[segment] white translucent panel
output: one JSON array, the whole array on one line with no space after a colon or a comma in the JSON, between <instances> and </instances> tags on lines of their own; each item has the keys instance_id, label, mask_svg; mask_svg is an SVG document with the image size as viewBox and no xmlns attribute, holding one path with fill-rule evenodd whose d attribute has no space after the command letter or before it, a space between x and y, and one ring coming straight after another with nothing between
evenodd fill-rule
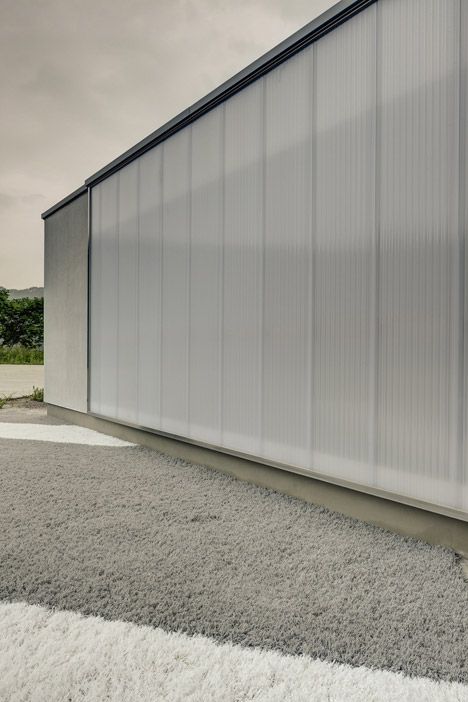
<instances>
[{"instance_id":1,"label":"white translucent panel","mask_svg":"<svg viewBox=\"0 0 468 702\"><path fill-rule=\"evenodd\" d=\"M186 435L188 430L188 349L189 335L188 330L190 246L190 199L189 195L190 179L190 169L191 133L188 129L178 133L164 143L163 176L164 199L163 216L162 279L162 312L161 329L162 339L161 362L161 427L168 432Z\"/></svg>"},{"instance_id":2,"label":"white translucent panel","mask_svg":"<svg viewBox=\"0 0 468 702\"><path fill-rule=\"evenodd\" d=\"M375 6L343 25L315 45L315 136L313 232L314 240L313 294L312 411L312 465L316 470L367 483L372 482L371 456L369 451L372 374L371 359L372 351L373 243L375 239Z\"/></svg>"},{"instance_id":3,"label":"white translucent panel","mask_svg":"<svg viewBox=\"0 0 468 702\"><path fill-rule=\"evenodd\" d=\"M101 301L102 295L102 268L101 235L101 188L97 187L92 190L91 209L91 224L92 238L90 246L89 267L89 283L92 303L89 307L89 336L92 341L89 346L89 378L90 388L89 407L92 412L101 414L101 351L105 342L102 336Z\"/></svg>"},{"instance_id":4,"label":"white translucent panel","mask_svg":"<svg viewBox=\"0 0 468 702\"><path fill-rule=\"evenodd\" d=\"M455 479L457 471L457 404L458 364L455 360L459 336L457 303L458 291L458 178L459 0L393 0L378 4L379 69L379 196L380 218L378 315L379 319L379 359L377 423L378 454L377 483L381 487L427 500L458 506L459 488Z\"/></svg>"},{"instance_id":5,"label":"white translucent panel","mask_svg":"<svg viewBox=\"0 0 468 702\"><path fill-rule=\"evenodd\" d=\"M259 458L316 471L324 476L468 511L468 338L468 284L466 280L468 59L468 0L379 0L93 188L90 284L90 411Z\"/></svg>"},{"instance_id":6,"label":"white translucent panel","mask_svg":"<svg viewBox=\"0 0 468 702\"><path fill-rule=\"evenodd\" d=\"M119 247L118 198L118 174L103 181L93 192L92 201L99 191L100 204L99 255L99 267L94 256L94 244L95 238L93 233L91 250L92 254L92 269L91 293L97 303L91 306L91 317L94 309L99 310L100 338L99 348L94 351L99 354L99 375L94 374L91 367L92 390L91 395L91 410L93 406L94 388L96 388L99 401L99 410L103 415L117 417L118 407L117 393L118 389L118 372L117 368L119 347L118 342L118 269ZM91 343L95 347L94 336Z\"/></svg>"},{"instance_id":7,"label":"white translucent panel","mask_svg":"<svg viewBox=\"0 0 468 702\"><path fill-rule=\"evenodd\" d=\"M263 318L263 382L262 421L263 455L288 463L307 465L310 457L309 437L310 415L308 410L310 403L310 312L311 255L312 73L312 49L311 47L266 77L265 114L265 212Z\"/></svg>"},{"instance_id":8,"label":"white translucent panel","mask_svg":"<svg viewBox=\"0 0 468 702\"><path fill-rule=\"evenodd\" d=\"M223 444L242 451L258 453L261 446L261 385L263 242L264 215L263 210L264 125L264 80L259 80L229 100L225 105L224 231L223 340L223 397L222 416Z\"/></svg>"},{"instance_id":9,"label":"white translucent panel","mask_svg":"<svg viewBox=\"0 0 468 702\"><path fill-rule=\"evenodd\" d=\"M137 342L138 364L138 424L151 427L158 425L160 420L160 362L161 338L162 226L163 209L162 204L162 147L151 150L139 160L139 265L138 288L138 333Z\"/></svg>"},{"instance_id":10,"label":"white translucent panel","mask_svg":"<svg viewBox=\"0 0 468 702\"><path fill-rule=\"evenodd\" d=\"M222 284L223 168L224 153L223 142L223 109L210 112L203 120L197 121L192 128L192 150L190 272L190 325L189 408L189 435L200 440L219 444L221 439L220 428L220 391L221 345L220 340L221 322Z\"/></svg>"},{"instance_id":11,"label":"white translucent panel","mask_svg":"<svg viewBox=\"0 0 468 702\"><path fill-rule=\"evenodd\" d=\"M119 172L119 190L118 213L119 220L118 291L118 329L117 342L118 346L117 415L119 419L136 422L137 418L138 386L137 349L138 327L138 178L139 162L135 161Z\"/></svg>"}]
</instances>

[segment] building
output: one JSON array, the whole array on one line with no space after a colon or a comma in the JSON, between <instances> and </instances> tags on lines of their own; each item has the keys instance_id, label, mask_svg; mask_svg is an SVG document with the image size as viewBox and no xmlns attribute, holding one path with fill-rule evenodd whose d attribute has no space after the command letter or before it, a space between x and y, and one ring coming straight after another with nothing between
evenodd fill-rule
<instances>
[{"instance_id":1,"label":"building","mask_svg":"<svg viewBox=\"0 0 468 702\"><path fill-rule=\"evenodd\" d=\"M53 413L119 433L143 427L158 445L243 475L407 533L468 550L467 362L465 341L468 327L466 297L468 0L344 0L92 176L77 190L45 213L46 399Z\"/></svg>"}]
</instances>

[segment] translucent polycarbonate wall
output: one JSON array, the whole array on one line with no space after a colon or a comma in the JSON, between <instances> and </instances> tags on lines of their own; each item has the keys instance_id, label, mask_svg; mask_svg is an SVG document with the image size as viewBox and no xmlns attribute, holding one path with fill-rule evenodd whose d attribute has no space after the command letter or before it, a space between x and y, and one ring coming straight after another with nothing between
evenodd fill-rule
<instances>
[{"instance_id":1,"label":"translucent polycarbonate wall","mask_svg":"<svg viewBox=\"0 0 468 702\"><path fill-rule=\"evenodd\" d=\"M90 410L97 414L348 481L468 512L465 344L465 278L468 0L380 0L105 180L92 188L90 320Z\"/></svg>"}]
</instances>

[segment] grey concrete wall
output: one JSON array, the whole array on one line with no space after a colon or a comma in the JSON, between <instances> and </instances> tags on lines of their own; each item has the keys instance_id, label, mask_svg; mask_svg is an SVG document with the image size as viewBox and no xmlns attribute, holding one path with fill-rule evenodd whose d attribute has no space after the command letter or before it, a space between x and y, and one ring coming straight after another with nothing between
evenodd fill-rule
<instances>
[{"instance_id":1,"label":"grey concrete wall","mask_svg":"<svg viewBox=\"0 0 468 702\"><path fill-rule=\"evenodd\" d=\"M86 194L79 197L47 218L45 222L45 366L45 401L59 406L83 412L87 410L87 351L88 227L88 202Z\"/></svg>"}]
</instances>

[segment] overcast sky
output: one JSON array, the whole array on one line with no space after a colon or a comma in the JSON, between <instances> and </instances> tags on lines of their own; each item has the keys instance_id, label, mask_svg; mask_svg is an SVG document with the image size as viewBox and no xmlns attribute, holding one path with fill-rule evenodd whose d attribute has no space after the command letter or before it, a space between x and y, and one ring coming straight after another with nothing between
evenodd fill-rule
<instances>
[{"instance_id":1,"label":"overcast sky","mask_svg":"<svg viewBox=\"0 0 468 702\"><path fill-rule=\"evenodd\" d=\"M0 70L2 105L0 115L0 286L20 288L43 284L43 237L40 213L83 183L84 179L333 4L332 0L0 0Z\"/></svg>"}]
</instances>

